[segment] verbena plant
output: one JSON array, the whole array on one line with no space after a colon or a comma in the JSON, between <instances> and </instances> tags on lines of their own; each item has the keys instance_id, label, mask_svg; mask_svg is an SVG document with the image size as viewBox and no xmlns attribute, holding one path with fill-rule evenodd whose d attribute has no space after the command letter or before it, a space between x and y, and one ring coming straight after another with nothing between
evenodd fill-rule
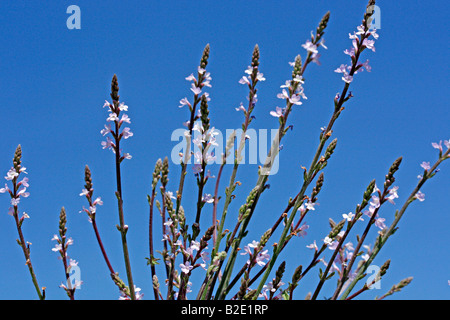
<instances>
[{"instance_id":1,"label":"verbena plant","mask_svg":"<svg viewBox=\"0 0 450 320\"><path fill-rule=\"evenodd\" d=\"M149 252L148 261L153 289L153 298L157 300L182 300L192 298L202 300L219 299L293 299L293 294L303 278L314 268L319 268L319 279L306 298L317 299L325 282L333 278L336 282L336 288L330 295L331 299L352 299L368 289L385 275L389 267L390 259L383 264L374 278L367 280L367 270L380 251L397 229L397 225L412 202L425 200L421 187L435 175L441 163L450 157L450 140L437 143L431 145L439 151L436 163L423 162L421 166L424 170L400 210L396 210L392 224L388 225L378 213L384 204L398 198L395 175L403 159L399 157L390 167L381 185L372 180L362 194L361 202L339 222L329 221L330 230L324 232L324 239L307 245L313 252L308 264L298 266L291 276L285 274L286 261L279 262L280 254L296 235L303 235L308 226L304 222L309 212L314 210L324 182L324 170L336 147L337 139L331 139L334 125L352 96L350 88L356 74L364 70L371 71L367 60L361 63L362 55L369 51L375 51L376 30L371 28L371 13L376 1L369 1L362 23L353 34L348 34L353 46L344 51L350 58L349 63L342 65L334 71L342 74L343 88L333 99L333 109L327 126L321 128L318 145L309 167L303 167L303 183L288 201L286 207L257 241L248 242L246 238L250 221L257 215L256 208L265 190L283 138L291 127L287 124L290 113L306 99L303 88L305 80L303 76L312 62L318 63L320 46L326 49L323 37L330 17L330 13L325 14L315 31L303 46L307 53L303 60L299 54L292 63L293 70L278 96L286 105L269 113L278 120L279 126L264 163L258 170L258 179L236 214L227 212L231 202L235 197L235 188L242 183L236 180L243 159L242 154L248 140L247 133L254 118L251 114L257 106L257 84L266 80L260 71L259 60L260 56L259 47L255 45L250 65L239 82L248 88L248 104L236 108L243 116L242 131L235 131L228 139L215 177L211 175L211 162L216 158L209 150L216 145L217 132L211 125L209 115L209 94L204 89L211 86L211 77L207 69L211 47L205 46L197 71L186 78L191 84L192 97L180 99L180 107L189 110L189 119L186 123L185 145L178 164L182 168L178 184L169 186L169 161L167 157L156 162L151 183L151 194L147 196L149 207ZM80 195L86 198L87 206L82 209L88 216L112 280L119 289L121 299L140 299L144 296L134 284L127 240L128 228L123 207L121 166L123 161L131 159L131 155L122 151L123 141L134 135L125 124L130 122L127 105L120 101L118 80L115 74L111 84L111 102L106 101L103 107L108 111L107 123L100 133L107 138L102 144L103 148L113 150L116 172L116 192L119 220L117 227L121 237L126 273L126 281L122 280L112 266L102 242L96 221L97 207L103 204L101 198L95 196L90 168L85 166L85 185ZM19 144L14 155L12 168L6 174L7 185L0 192L9 194L11 198L9 213L14 218L19 237L17 241L22 249L31 278L39 299L45 299L45 288L39 286L31 261L30 246L23 235L22 226L28 215L19 209L21 199L29 196L26 169L22 164L22 151ZM81 283L70 281L69 270L78 263L68 258L67 251L73 240L67 236L66 211L61 208L58 234L52 238L57 242L52 250L60 254L67 283L61 286L72 301ZM193 199L183 197L188 166L193 156L196 162L192 167L197 183L197 197ZM223 178L223 170L229 156L233 157L231 174L224 195L219 194L219 184ZM212 225L201 226L200 221L206 203L212 204ZM204 272L198 292L192 292L190 280L193 272ZM406 286L413 278L406 278L376 299L382 299ZM365 226L361 235L356 235L356 245L347 240L356 224ZM368 235L371 229L379 229L371 249ZM182 202L196 204L194 212L186 212ZM214 194L206 194L205 187L213 179ZM155 239L154 231L157 226L161 227L163 239ZM238 255L248 255L248 261L238 265ZM190 150L193 143L197 151ZM274 241L277 230L279 235Z\"/></svg>"}]
</instances>

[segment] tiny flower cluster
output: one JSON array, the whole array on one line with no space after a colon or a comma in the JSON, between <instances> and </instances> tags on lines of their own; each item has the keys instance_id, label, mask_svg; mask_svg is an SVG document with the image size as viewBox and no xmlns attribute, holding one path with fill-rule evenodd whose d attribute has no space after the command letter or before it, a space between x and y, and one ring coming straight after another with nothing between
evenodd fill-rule
<instances>
[{"instance_id":1,"label":"tiny flower cluster","mask_svg":"<svg viewBox=\"0 0 450 320\"><path fill-rule=\"evenodd\" d=\"M341 275L343 269L352 258L354 254L354 248L352 242L347 242L341 246L337 255L331 266L330 271L332 272L334 271ZM324 240L324 243L327 244L330 250L335 250L337 247L339 241L335 240L334 241L327 236ZM340 239L343 235L345 231L341 231L337 236L337 239ZM321 260L325 266L327 266L327 262L322 258Z\"/></svg>"},{"instance_id":2,"label":"tiny flower cluster","mask_svg":"<svg viewBox=\"0 0 450 320\"><path fill-rule=\"evenodd\" d=\"M207 164L212 162L216 160L216 157L212 151L212 153L208 153L209 148L212 146L218 146L218 143L216 141L216 136L220 133L213 127L206 131L200 122L196 122L193 127L194 134L194 138L192 141L199 151L194 152L195 163L193 169L194 174L197 174L203 171L202 167L203 163ZM185 136L189 136L189 131L185 130ZM209 173L208 176L212 177Z\"/></svg>"},{"instance_id":3,"label":"tiny flower cluster","mask_svg":"<svg viewBox=\"0 0 450 320\"><path fill-rule=\"evenodd\" d=\"M311 40L307 40L305 44L302 44L302 46L307 52L311 54L311 61L317 64L318 65L320 65L319 59L320 55L318 52L318 47L321 46L326 49L329 49L325 46L324 41L324 39L320 39L322 40L317 44L314 44L314 40L315 38L312 32L311 33Z\"/></svg>"},{"instance_id":4,"label":"tiny flower cluster","mask_svg":"<svg viewBox=\"0 0 450 320\"><path fill-rule=\"evenodd\" d=\"M142 299L144 295L145 294L141 293L141 288L135 286L134 284L134 288L135 296L136 300L142 300ZM120 293L119 300L131 300L130 295L125 291L127 290L121 290Z\"/></svg>"},{"instance_id":5,"label":"tiny flower cluster","mask_svg":"<svg viewBox=\"0 0 450 320\"><path fill-rule=\"evenodd\" d=\"M360 54L366 48L371 50L375 53L375 48L374 46L375 40L370 40L369 38L371 35L374 39L378 39L379 35L376 33L376 29L370 30L369 29L365 30L364 25L357 26L357 31L352 34L349 34L349 37L352 41L352 48L344 50L345 54L350 56L352 60L353 64L355 64L357 60L356 56ZM353 81L353 76L357 74L358 72L362 72L364 69L370 72L371 68L369 64L369 60L365 60L367 61L359 64L355 66L351 65L341 64L341 66L334 71L337 73L343 73L342 80L348 84Z\"/></svg>"},{"instance_id":6,"label":"tiny flower cluster","mask_svg":"<svg viewBox=\"0 0 450 320\"><path fill-rule=\"evenodd\" d=\"M124 102L119 102L117 78L118 77L114 76L112 82L112 92L111 97L113 98L113 102L111 103L105 100L103 108L108 107L109 114L106 120L108 122L100 132L104 136L111 134L113 139L106 137L106 141L101 142L103 149L108 149L112 150L114 154L119 154L120 161L126 159L130 159L133 157L128 153L122 153L122 149L119 148L119 143L122 138L127 139L133 135L129 127L124 127L120 133L121 126L125 123L131 124L131 120L127 114L121 114L122 111L128 111L128 106L123 103ZM110 122L114 123L114 127L113 129Z\"/></svg>"},{"instance_id":7,"label":"tiny flower cluster","mask_svg":"<svg viewBox=\"0 0 450 320\"><path fill-rule=\"evenodd\" d=\"M79 211L80 213L84 211L88 214L89 220L92 224L92 222L95 218L97 207L97 205L103 205L103 202L100 197L98 197L93 201L92 202L93 196L93 188L90 169L87 165L85 168L85 180L86 182L85 187L79 195L81 196L85 196L88 201L89 205L88 209L83 206L83 207L82 211Z\"/></svg>"},{"instance_id":8,"label":"tiny flower cluster","mask_svg":"<svg viewBox=\"0 0 450 320\"><path fill-rule=\"evenodd\" d=\"M254 256L255 256L255 263L262 267L266 264L265 260L269 260L270 259L270 255L268 254L268 250L261 251L260 244L258 241L253 240L252 243L247 244L249 245L244 246L244 252L241 253L241 255L249 255L249 259L247 261L247 265L250 265ZM253 253L252 251L253 248Z\"/></svg>"},{"instance_id":9,"label":"tiny flower cluster","mask_svg":"<svg viewBox=\"0 0 450 320\"><path fill-rule=\"evenodd\" d=\"M275 111L271 111L270 114L271 115L278 118L282 118L285 117L286 111L290 109L293 105L302 105L301 99L307 100L306 94L305 96L303 87L304 81L301 72L301 60L300 56L297 56L294 62L290 63L294 69L292 77L292 80L287 80L284 85L281 85L282 91L281 93L277 94L277 98L281 99L286 100L286 108L281 108L277 106Z\"/></svg>"},{"instance_id":10,"label":"tiny flower cluster","mask_svg":"<svg viewBox=\"0 0 450 320\"><path fill-rule=\"evenodd\" d=\"M382 218L378 216L378 211L377 209L381 206L380 197L380 191L375 185L373 193L378 193L378 195L372 195L371 201L369 203L369 209L364 211L363 213L368 216L371 217L375 214L375 218L374 222L377 227L381 230L383 230L387 228L385 224L384 225L385 218ZM388 201L392 204L395 204L394 199L398 198L398 193L397 195L398 187L399 186L395 186L390 189L389 188L388 194L384 199Z\"/></svg>"},{"instance_id":11,"label":"tiny flower cluster","mask_svg":"<svg viewBox=\"0 0 450 320\"><path fill-rule=\"evenodd\" d=\"M21 181L17 182L21 173L27 174L26 169L19 164L13 167L6 173L5 180L10 181L13 185L12 189L9 188L7 183L5 183L5 187L0 189L0 193L4 193L8 192L11 198L10 202L11 206L8 210L8 214L12 216L17 212L18 204L20 203L21 197L25 198L29 197L30 193L26 191L29 186L29 179L25 176ZM29 218L29 215L23 211L22 217L19 219L21 224L25 218Z\"/></svg>"}]
</instances>

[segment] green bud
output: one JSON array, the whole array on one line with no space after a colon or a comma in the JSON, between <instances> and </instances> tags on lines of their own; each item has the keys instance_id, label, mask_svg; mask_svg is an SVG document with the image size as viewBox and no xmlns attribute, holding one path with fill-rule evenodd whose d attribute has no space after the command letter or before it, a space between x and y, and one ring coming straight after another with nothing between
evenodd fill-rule
<instances>
[{"instance_id":1,"label":"green bud","mask_svg":"<svg viewBox=\"0 0 450 320\"><path fill-rule=\"evenodd\" d=\"M169 166L168 157L166 156L163 161L162 167L161 170L161 183L163 186L165 188L168 182Z\"/></svg>"},{"instance_id":2,"label":"green bud","mask_svg":"<svg viewBox=\"0 0 450 320\"><path fill-rule=\"evenodd\" d=\"M18 173L21 167L21 163L22 151L20 143L16 148L13 160L13 165Z\"/></svg>"},{"instance_id":3,"label":"green bud","mask_svg":"<svg viewBox=\"0 0 450 320\"><path fill-rule=\"evenodd\" d=\"M256 44L253 51L252 58L252 67L258 67L259 65L259 63L260 53L258 44Z\"/></svg>"},{"instance_id":4,"label":"green bud","mask_svg":"<svg viewBox=\"0 0 450 320\"><path fill-rule=\"evenodd\" d=\"M211 45L207 44L204 49L201 60L200 65L201 68L204 69L205 69L208 63L208 61L210 50L210 46Z\"/></svg>"},{"instance_id":5,"label":"green bud","mask_svg":"<svg viewBox=\"0 0 450 320\"><path fill-rule=\"evenodd\" d=\"M297 76L301 76L302 72L302 63L301 56L299 55L297 55L295 59L294 68L293 72L292 73L292 79L296 78Z\"/></svg>"},{"instance_id":6,"label":"green bud","mask_svg":"<svg viewBox=\"0 0 450 320\"><path fill-rule=\"evenodd\" d=\"M115 73L112 79L111 86L111 93L110 95L113 101L114 102L118 102L120 97L118 94L119 90L119 88L117 76Z\"/></svg>"}]
</instances>

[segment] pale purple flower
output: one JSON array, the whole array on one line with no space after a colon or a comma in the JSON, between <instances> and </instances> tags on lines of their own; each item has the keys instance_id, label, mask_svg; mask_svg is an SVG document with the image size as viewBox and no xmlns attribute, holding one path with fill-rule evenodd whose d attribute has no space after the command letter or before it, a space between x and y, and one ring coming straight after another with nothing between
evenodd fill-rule
<instances>
[{"instance_id":1,"label":"pale purple flower","mask_svg":"<svg viewBox=\"0 0 450 320\"><path fill-rule=\"evenodd\" d=\"M108 101L105 100L105 102L103 106L103 108L107 106L108 107L112 106L111 105Z\"/></svg>"},{"instance_id":2,"label":"pale purple flower","mask_svg":"<svg viewBox=\"0 0 450 320\"><path fill-rule=\"evenodd\" d=\"M214 201L214 197L211 196L211 194L204 194L202 198L202 201L206 203L213 203Z\"/></svg>"},{"instance_id":3,"label":"pale purple flower","mask_svg":"<svg viewBox=\"0 0 450 320\"><path fill-rule=\"evenodd\" d=\"M422 162L421 167L425 169L425 170L429 170L431 169L430 162Z\"/></svg>"},{"instance_id":4,"label":"pale purple flower","mask_svg":"<svg viewBox=\"0 0 450 320\"><path fill-rule=\"evenodd\" d=\"M394 199L398 198L398 196L397 191L399 187L397 186L395 186L389 190L389 194L386 198L391 204L395 204Z\"/></svg>"},{"instance_id":5,"label":"pale purple flower","mask_svg":"<svg viewBox=\"0 0 450 320\"><path fill-rule=\"evenodd\" d=\"M268 254L268 250L264 250L257 255L256 259L256 263L260 266L262 267L263 266L267 263L264 262L264 260L268 260L270 259L270 255Z\"/></svg>"},{"instance_id":6,"label":"pale purple flower","mask_svg":"<svg viewBox=\"0 0 450 320\"><path fill-rule=\"evenodd\" d=\"M300 100L300 95L296 94L292 95L289 99L289 102L296 105L300 105L303 103Z\"/></svg>"},{"instance_id":7,"label":"pale purple flower","mask_svg":"<svg viewBox=\"0 0 450 320\"><path fill-rule=\"evenodd\" d=\"M194 164L193 169L193 173L196 174L197 174L203 171L202 166L201 164Z\"/></svg>"},{"instance_id":8,"label":"pale purple flower","mask_svg":"<svg viewBox=\"0 0 450 320\"><path fill-rule=\"evenodd\" d=\"M349 38L353 40L356 39L358 39L358 35L354 32L353 34L349 33Z\"/></svg>"},{"instance_id":9,"label":"pale purple flower","mask_svg":"<svg viewBox=\"0 0 450 320\"><path fill-rule=\"evenodd\" d=\"M307 226L305 222L297 231L297 235L303 237L305 237L307 234L306 230L310 229L308 224Z\"/></svg>"},{"instance_id":10,"label":"pale purple flower","mask_svg":"<svg viewBox=\"0 0 450 320\"><path fill-rule=\"evenodd\" d=\"M116 113L112 112L113 113L110 113L107 119L105 120L109 122L111 121L115 121L114 122L119 120L119 119Z\"/></svg>"},{"instance_id":11,"label":"pale purple flower","mask_svg":"<svg viewBox=\"0 0 450 320\"><path fill-rule=\"evenodd\" d=\"M351 67L348 66L343 64L340 64L342 65L338 68L333 71L337 73L342 73L343 75L342 80L346 82L347 83L351 83L354 77L349 75L347 70Z\"/></svg>"},{"instance_id":12,"label":"pale purple flower","mask_svg":"<svg viewBox=\"0 0 450 320\"><path fill-rule=\"evenodd\" d=\"M384 224L385 218L378 218L376 219L375 220L375 225L382 230L386 229L388 227Z\"/></svg>"},{"instance_id":13,"label":"pale purple flower","mask_svg":"<svg viewBox=\"0 0 450 320\"><path fill-rule=\"evenodd\" d=\"M188 81L195 81L196 79L194 75L193 74L192 72L188 77L184 78Z\"/></svg>"},{"instance_id":14,"label":"pale purple flower","mask_svg":"<svg viewBox=\"0 0 450 320\"><path fill-rule=\"evenodd\" d=\"M354 215L352 212L347 213L349 214L344 214L342 215L344 219L348 220L346 221L351 221L353 219Z\"/></svg>"},{"instance_id":15,"label":"pale purple flower","mask_svg":"<svg viewBox=\"0 0 450 320\"><path fill-rule=\"evenodd\" d=\"M6 180L12 180L19 175L14 168L11 168L7 173L7 175L5 177Z\"/></svg>"},{"instance_id":16,"label":"pale purple flower","mask_svg":"<svg viewBox=\"0 0 450 320\"><path fill-rule=\"evenodd\" d=\"M191 87L191 90L195 95L199 95L201 92L201 88L196 86L194 83L193 83Z\"/></svg>"},{"instance_id":17,"label":"pale purple flower","mask_svg":"<svg viewBox=\"0 0 450 320\"><path fill-rule=\"evenodd\" d=\"M257 248L259 246L259 242L254 240L253 239L252 243L249 243L248 246L252 248Z\"/></svg>"},{"instance_id":18,"label":"pale purple flower","mask_svg":"<svg viewBox=\"0 0 450 320\"><path fill-rule=\"evenodd\" d=\"M110 148L108 149L112 149L116 146L115 145L112 140L108 137L107 136L106 141L102 141L101 144L103 148L103 149Z\"/></svg>"},{"instance_id":19,"label":"pale purple flower","mask_svg":"<svg viewBox=\"0 0 450 320\"><path fill-rule=\"evenodd\" d=\"M366 62L365 62L361 65L368 71L366 72L371 72L371 66L369 65L369 61L367 58ZM361 70L363 70L362 68Z\"/></svg>"},{"instance_id":20,"label":"pale purple flower","mask_svg":"<svg viewBox=\"0 0 450 320\"><path fill-rule=\"evenodd\" d=\"M10 190L5 182L5 188L0 188L0 193L3 193L10 192Z\"/></svg>"},{"instance_id":21,"label":"pale purple flower","mask_svg":"<svg viewBox=\"0 0 450 320\"><path fill-rule=\"evenodd\" d=\"M374 39L378 39L379 37L379 35L375 32L378 30L374 29L371 29L373 30L369 30L370 35L372 35Z\"/></svg>"},{"instance_id":22,"label":"pale purple flower","mask_svg":"<svg viewBox=\"0 0 450 320\"><path fill-rule=\"evenodd\" d=\"M18 184L18 186L22 186L21 185L25 187L29 187L28 181L30 180L26 177L24 177Z\"/></svg>"},{"instance_id":23,"label":"pale purple flower","mask_svg":"<svg viewBox=\"0 0 450 320\"><path fill-rule=\"evenodd\" d=\"M282 117L283 115L283 109L277 106L276 107L276 111L270 111L270 115L272 115L274 117Z\"/></svg>"},{"instance_id":24,"label":"pale purple flower","mask_svg":"<svg viewBox=\"0 0 450 320\"><path fill-rule=\"evenodd\" d=\"M421 201L421 202L425 200L425 194L420 191L419 191L415 194L415 198L420 201Z\"/></svg>"},{"instance_id":25,"label":"pale purple flower","mask_svg":"<svg viewBox=\"0 0 450 320\"><path fill-rule=\"evenodd\" d=\"M250 84L250 82L248 78L249 77L243 76L239 81L240 84L248 84L246 85Z\"/></svg>"},{"instance_id":26,"label":"pale purple flower","mask_svg":"<svg viewBox=\"0 0 450 320\"><path fill-rule=\"evenodd\" d=\"M333 241L330 237L326 236L324 239L324 243L328 245L330 245Z\"/></svg>"},{"instance_id":27,"label":"pale purple flower","mask_svg":"<svg viewBox=\"0 0 450 320\"><path fill-rule=\"evenodd\" d=\"M181 108L186 105L189 105L187 106L191 107L191 105L187 98L186 97L184 98L179 101L180 103L179 109L180 108Z\"/></svg>"},{"instance_id":28,"label":"pale purple flower","mask_svg":"<svg viewBox=\"0 0 450 320\"><path fill-rule=\"evenodd\" d=\"M124 138L124 139L128 139L129 137L133 136L133 133L131 132L129 127L125 127L122 132L122 134Z\"/></svg>"},{"instance_id":29,"label":"pale purple flower","mask_svg":"<svg viewBox=\"0 0 450 320\"><path fill-rule=\"evenodd\" d=\"M245 106L244 108L242 101L240 105L238 108L235 108L237 112L238 111L242 111L246 112Z\"/></svg>"},{"instance_id":30,"label":"pale purple flower","mask_svg":"<svg viewBox=\"0 0 450 320\"><path fill-rule=\"evenodd\" d=\"M121 102L118 107L120 111L128 111L128 106L126 105L122 102Z\"/></svg>"},{"instance_id":31,"label":"pale purple flower","mask_svg":"<svg viewBox=\"0 0 450 320\"><path fill-rule=\"evenodd\" d=\"M205 162L208 163L212 162L216 160L216 156L212 153L207 153L205 156Z\"/></svg>"},{"instance_id":32,"label":"pale purple flower","mask_svg":"<svg viewBox=\"0 0 450 320\"><path fill-rule=\"evenodd\" d=\"M288 99L290 98L286 90L284 89L283 88L282 93L277 94L277 97L281 99Z\"/></svg>"},{"instance_id":33,"label":"pale purple flower","mask_svg":"<svg viewBox=\"0 0 450 320\"><path fill-rule=\"evenodd\" d=\"M374 45L375 41L374 40L364 39L362 45L371 50L374 52L375 52L375 48Z\"/></svg>"},{"instance_id":34,"label":"pale purple flower","mask_svg":"<svg viewBox=\"0 0 450 320\"><path fill-rule=\"evenodd\" d=\"M185 264L181 263L180 266L182 272L186 274L188 274L193 268L194 267L190 264L189 260L188 262L187 260Z\"/></svg>"},{"instance_id":35,"label":"pale purple flower","mask_svg":"<svg viewBox=\"0 0 450 320\"><path fill-rule=\"evenodd\" d=\"M120 120L119 124L124 123L122 122L131 123L131 119L129 118L127 114L123 114Z\"/></svg>"},{"instance_id":36,"label":"pale purple flower","mask_svg":"<svg viewBox=\"0 0 450 320\"><path fill-rule=\"evenodd\" d=\"M200 249L200 242L196 241L191 241L191 246L190 246L192 250L196 250L199 251Z\"/></svg>"},{"instance_id":37,"label":"pale purple flower","mask_svg":"<svg viewBox=\"0 0 450 320\"><path fill-rule=\"evenodd\" d=\"M204 74L206 70L205 69L200 67L199 65L198 67L198 73L200 74Z\"/></svg>"},{"instance_id":38,"label":"pale purple flower","mask_svg":"<svg viewBox=\"0 0 450 320\"><path fill-rule=\"evenodd\" d=\"M442 152L442 139L439 143L440 144L433 142L432 145L435 149L441 150L439 151Z\"/></svg>"},{"instance_id":39,"label":"pale purple flower","mask_svg":"<svg viewBox=\"0 0 450 320\"><path fill-rule=\"evenodd\" d=\"M248 66L246 70L245 71L246 74L251 75L253 72L253 67L252 66Z\"/></svg>"},{"instance_id":40,"label":"pale purple flower","mask_svg":"<svg viewBox=\"0 0 450 320\"><path fill-rule=\"evenodd\" d=\"M29 192L26 192L26 188L25 187L23 188L22 189L18 191L17 196L21 196L26 198L27 197L29 196Z\"/></svg>"},{"instance_id":41,"label":"pale purple flower","mask_svg":"<svg viewBox=\"0 0 450 320\"><path fill-rule=\"evenodd\" d=\"M318 249L315 239L314 242L312 244L305 246L310 249L314 249L316 252Z\"/></svg>"},{"instance_id":42,"label":"pale purple flower","mask_svg":"<svg viewBox=\"0 0 450 320\"><path fill-rule=\"evenodd\" d=\"M351 83L353 80L353 76L348 75L350 74L345 74L342 78L343 81L347 83Z\"/></svg>"},{"instance_id":43,"label":"pale purple flower","mask_svg":"<svg viewBox=\"0 0 450 320\"><path fill-rule=\"evenodd\" d=\"M311 61L317 64L317 65L321 65L320 61L319 60L319 59L321 55L318 53L313 53L311 56Z\"/></svg>"},{"instance_id":44,"label":"pale purple flower","mask_svg":"<svg viewBox=\"0 0 450 320\"><path fill-rule=\"evenodd\" d=\"M108 124L107 126L105 123L104 127L105 128L101 130L100 132L104 137L107 134L111 132L111 125Z\"/></svg>"},{"instance_id":45,"label":"pale purple flower","mask_svg":"<svg viewBox=\"0 0 450 320\"><path fill-rule=\"evenodd\" d=\"M347 72L347 67L349 66L342 64L341 64L339 68L335 69L334 72L338 73L342 73L346 74Z\"/></svg>"},{"instance_id":46,"label":"pale purple flower","mask_svg":"<svg viewBox=\"0 0 450 320\"><path fill-rule=\"evenodd\" d=\"M309 201L305 204L306 208L306 209L311 210L315 210L315 207L313 207L317 204L310 201Z\"/></svg>"},{"instance_id":47,"label":"pale purple flower","mask_svg":"<svg viewBox=\"0 0 450 320\"><path fill-rule=\"evenodd\" d=\"M318 53L317 47L318 46L314 44L309 40L307 40L305 44L302 44L302 47L306 50L313 53Z\"/></svg>"},{"instance_id":48,"label":"pale purple flower","mask_svg":"<svg viewBox=\"0 0 450 320\"><path fill-rule=\"evenodd\" d=\"M123 158L128 160L132 158L132 156L128 153L124 153L123 156Z\"/></svg>"},{"instance_id":49,"label":"pale purple flower","mask_svg":"<svg viewBox=\"0 0 450 320\"><path fill-rule=\"evenodd\" d=\"M58 243L58 245L57 243L53 249L52 247L52 251L57 252L62 251L62 244ZM53 238L52 240L54 240Z\"/></svg>"},{"instance_id":50,"label":"pale purple flower","mask_svg":"<svg viewBox=\"0 0 450 320\"><path fill-rule=\"evenodd\" d=\"M258 81L265 81L266 79L263 74L263 73L258 72L257 75L257 77L256 77Z\"/></svg>"},{"instance_id":51,"label":"pale purple flower","mask_svg":"<svg viewBox=\"0 0 450 320\"><path fill-rule=\"evenodd\" d=\"M97 197L93 203L93 206L99 205L103 205L103 202L100 197Z\"/></svg>"},{"instance_id":52,"label":"pale purple flower","mask_svg":"<svg viewBox=\"0 0 450 320\"><path fill-rule=\"evenodd\" d=\"M450 139L448 140L444 140L444 145L448 148L446 149L450 149Z\"/></svg>"},{"instance_id":53,"label":"pale purple flower","mask_svg":"<svg viewBox=\"0 0 450 320\"><path fill-rule=\"evenodd\" d=\"M379 197L374 195L373 197L372 195L372 201L369 202L372 207L377 208L380 206L380 201Z\"/></svg>"}]
</instances>

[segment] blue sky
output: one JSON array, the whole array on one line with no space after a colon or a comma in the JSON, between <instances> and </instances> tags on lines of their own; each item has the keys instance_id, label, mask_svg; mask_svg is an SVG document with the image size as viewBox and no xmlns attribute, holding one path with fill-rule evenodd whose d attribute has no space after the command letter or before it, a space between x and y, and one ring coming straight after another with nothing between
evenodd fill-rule
<instances>
[{"instance_id":1,"label":"blue sky","mask_svg":"<svg viewBox=\"0 0 450 320\"><path fill-rule=\"evenodd\" d=\"M6 173L10 167L15 148L20 142L30 181L30 197L21 201L20 208L30 215L23 227L26 239L32 243L31 256L40 286L46 286L48 299L66 299L65 292L57 286L64 280L62 264L51 250L54 244L50 239L57 233L59 210L64 205L68 214L68 233L75 241L68 254L80 263L83 286L76 294L76 299L117 299L118 293L110 278L86 215L79 213L86 200L78 196L84 184L84 167L87 163L92 170L95 193L105 201L97 215L100 232L114 268L125 278L120 236L115 227L118 221L115 197L114 159L110 151L102 150L100 133L107 115L102 107L110 92L110 82L114 72L118 75L121 99L128 105L133 137L125 141L125 151L133 154L133 159L123 163L123 180L125 220L129 226L128 239L135 283L143 290L147 299L153 298L149 269L144 258L148 256L148 206L146 195L150 193L151 176L156 159L168 156L176 143L170 139L173 130L181 128L188 117L188 109L178 109L179 99L190 95L189 84L184 78L196 70L204 46L209 42L211 51L208 69L212 77L210 116L213 126L222 131L240 128L243 118L234 108L246 100L247 90L238 83L249 63L256 42L261 50L260 68L267 80L259 84L258 101L252 126L256 129L274 129L278 121L268 114L282 103L276 96L292 71L288 63L298 54L305 56L306 51L301 47L326 11L331 11L330 22L324 36L328 50L321 49L321 66L311 64L306 71L304 87L308 100L292 112L288 122L295 127L283 140L279 172L268 180L271 187L262 197L243 244L257 238L273 224L290 197L298 192L302 178L300 165L309 166L317 145L320 128L327 123L332 111L334 95L342 90L344 83L333 70L350 60L342 51L352 45L347 36L361 23L366 1L286 1L233 1L220 2L206 1L60 1L44 5L28 1L3 1L0 5L0 76L2 121L2 138L0 142L0 168ZM435 161L438 155L430 143L450 138L448 128L450 118L447 101L449 48L447 34L440 31L450 13L447 3L440 1L380 1L381 25L375 53L366 49L361 60L369 59L373 72L357 74L350 88L354 95L334 127L334 136L338 138L338 146L325 171L325 185L319 197L320 207L305 220L310 227L306 238L296 239L278 259L287 259L287 282L295 268L310 262L311 252L305 246L328 235L328 217L339 220L342 214L354 210L369 182L374 178L381 184L390 165L399 155L404 158L396 178L400 196L396 206L386 205L381 214L388 223L416 184L422 161ZM450 299L449 251L447 241L450 209L448 205L450 169L445 162L440 171L423 189L427 201L412 204L395 234L373 263L381 265L391 257L391 267L381 283L381 290L374 290L360 297L369 299L385 293L392 285L409 276L415 277L412 284L393 299ZM12 217L6 214L10 200L4 194L0 199L0 223L3 227L0 236L1 299L36 299L20 247L16 243L17 234ZM246 164L240 168L237 179L243 183L229 209L235 214L256 181L257 165ZM81 30L68 30L66 7L77 4L81 10ZM301 299L316 286L318 279L316 269L304 279L294 297ZM195 188L188 188L183 198L186 211L195 206ZM171 163L170 190L177 191L180 168ZM211 220L211 207L206 207L203 216L205 224ZM227 184L231 170L227 166L221 188ZM185 183L196 186L190 170ZM332 288L332 280L322 291L325 297ZM213 184L208 184L206 192L213 193ZM218 165L210 168L216 174Z\"/></svg>"}]
</instances>

